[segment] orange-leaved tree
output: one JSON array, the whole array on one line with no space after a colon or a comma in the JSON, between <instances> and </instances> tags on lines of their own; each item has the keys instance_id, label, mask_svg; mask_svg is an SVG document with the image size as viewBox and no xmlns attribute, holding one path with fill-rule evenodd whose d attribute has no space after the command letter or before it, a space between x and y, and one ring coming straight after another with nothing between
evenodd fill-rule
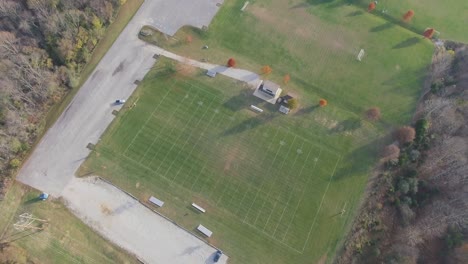
<instances>
[{"instance_id":1,"label":"orange-leaved tree","mask_svg":"<svg viewBox=\"0 0 468 264\"><path fill-rule=\"evenodd\" d=\"M283 77L283 83L286 84L290 81L290 76L291 75L287 74Z\"/></svg>"},{"instance_id":2,"label":"orange-leaved tree","mask_svg":"<svg viewBox=\"0 0 468 264\"><path fill-rule=\"evenodd\" d=\"M432 38L435 32L436 31L432 28L429 28L425 30L423 34L424 37L430 39Z\"/></svg>"},{"instance_id":3,"label":"orange-leaved tree","mask_svg":"<svg viewBox=\"0 0 468 264\"><path fill-rule=\"evenodd\" d=\"M368 12L369 12L373 11L376 7L376 3L374 1L372 2L368 5Z\"/></svg>"},{"instance_id":4,"label":"orange-leaved tree","mask_svg":"<svg viewBox=\"0 0 468 264\"><path fill-rule=\"evenodd\" d=\"M188 44L192 43L193 39L191 35L189 35L186 37L186 41Z\"/></svg>"},{"instance_id":5,"label":"orange-leaved tree","mask_svg":"<svg viewBox=\"0 0 468 264\"><path fill-rule=\"evenodd\" d=\"M410 22L412 19L414 15L414 11L412 10L410 10L406 12L403 16L403 21L406 22Z\"/></svg>"},{"instance_id":6,"label":"orange-leaved tree","mask_svg":"<svg viewBox=\"0 0 468 264\"><path fill-rule=\"evenodd\" d=\"M231 58L230 57L227 63L227 66L230 67L235 67L236 66L236 62L235 59Z\"/></svg>"},{"instance_id":7,"label":"orange-leaved tree","mask_svg":"<svg viewBox=\"0 0 468 264\"><path fill-rule=\"evenodd\" d=\"M328 104L327 100L323 99L320 99L319 102L319 106L322 107L326 106Z\"/></svg>"},{"instance_id":8,"label":"orange-leaved tree","mask_svg":"<svg viewBox=\"0 0 468 264\"><path fill-rule=\"evenodd\" d=\"M271 73L272 72L272 68L268 65L264 65L266 66L263 66L261 70L263 74L266 74L267 75Z\"/></svg>"},{"instance_id":9,"label":"orange-leaved tree","mask_svg":"<svg viewBox=\"0 0 468 264\"><path fill-rule=\"evenodd\" d=\"M381 115L380 109L377 107L373 107L369 109L365 112L365 114L366 118L371 121L376 121L380 119Z\"/></svg>"},{"instance_id":10,"label":"orange-leaved tree","mask_svg":"<svg viewBox=\"0 0 468 264\"><path fill-rule=\"evenodd\" d=\"M399 141L402 144L408 143L413 141L415 137L416 133L415 134L415 129L409 126L403 126L395 131L393 135L395 139Z\"/></svg>"}]
</instances>

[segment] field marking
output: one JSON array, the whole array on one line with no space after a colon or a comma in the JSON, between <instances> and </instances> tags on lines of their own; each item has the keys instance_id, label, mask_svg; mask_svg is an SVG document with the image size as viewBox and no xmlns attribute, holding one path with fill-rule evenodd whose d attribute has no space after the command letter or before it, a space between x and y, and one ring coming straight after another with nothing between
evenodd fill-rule
<instances>
[{"instance_id":1,"label":"field marking","mask_svg":"<svg viewBox=\"0 0 468 264\"><path fill-rule=\"evenodd\" d=\"M287 235L289 231L289 229L292 223L293 222L298 209L299 208L303 198L306 191L306 189L305 187L298 202L293 214L294 215L291 220L281 241L285 241L284 240ZM314 170L316 165L317 164L322 152L322 149L320 148L319 154L316 160L315 159ZM308 184L311 177L312 176L309 176L306 181L305 186L306 187ZM311 149L306 160L308 160L310 154L312 150L313 149ZM301 173L302 175L302 171L305 166L305 162L301 171Z\"/></svg>"},{"instance_id":2,"label":"field marking","mask_svg":"<svg viewBox=\"0 0 468 264\"><path fill-rule=\"evenodd\" d=\"M295 181L294 185L293 183L292 189L289 193L288 198L288 202L287 200L286 205L283 210L277 224L275 229L273 233L273 237L275 234L277 229L280 224L283 217L284 213L288 207L292 196L292 194L295 190L297 183L297 181ZM301 175L310 154L311 150L309 150L309 152L302 167L298 176L300 178ZM298 159L298 157L302 154L296 153L296 157L292 165L292 167L294 167ZM271 215L275 209L277 204L275 202L275 206L266 223L264 229L265 229L270 219ZM304 143L303 141L300 149L302 149L304 145Z\"/></svg>"},{"instance_id":3,"label":"field marking","mask_svg":"<svg viewBox=\"0 0 468 264\"><path fill-rule=\"evenodd\" d=\"M155 136L150 145L146 150L144 154L140 159L139 162L141 163L143 159L144 159L146 155L151 149L154 144L159 138L163 132L164 128L162 128L158 131L160 132ZM178 110L184 101L187 97L183 97L183 99L178 102L177 107L172 113L169 119L171 121L172 121ZM152 117L155 117L153 114ZM151 163L151 160L150 161Z\"/></svg>"},{"instance_id":4,"label":"field marking","mask_svg":"<svg viewBox=\"0 0 468 264\"><path fill-rule=\"evenodd\" d=\"M249 213L252 206L255 202L258 195L258 190L255 196L254 200L251 205L247 212L247 214L243 221L245 224L245 221ZM283 146L284 145L279 144L279 146L275 154L275 156L272 162L273 165L274 163L275 162L279 152ZM264 185L265 181L265 179L262 183L262 184L259 189L260 191ZM271 167L270 165L270 169L267 171L270 171ZM273 140L272 143L270 144L273 144ZM266 160L266 157L265 158Z\"/></svg>"},{"instance_id":5,"label":"field marking","mask_svg":"<svg viewBox=\"0 0 468 264\"><path fill-rule=\"evenodd\" d=\"M195 180L192 184L192 188L191 186L190 190L193 191L194 184L197 182L198 178L206 166L206 164L209 162L205 161L202 168L195 179ZM200 152L205 152L208 146L208 144L205 144ZM213 118L216 116L223 115L223 113L220 113L215 111ZM217 123L212 129L218 128L218 126L223 122L217 122ZM193 170L193 166L191 166L189 172L188 171L189 176L191 174ZM183 180L182 185L185 181L185 178L184 181ZM202 134L201 134L200 138L201 138ZM198 140L197 143L195 144L198 144Z\"/></svg>"},{"instance_id":6,"label":"field marking","mask_svg":"<svg viewBox=\"0 0 468 264\"><path fill-rule=\"evenodd\" d=\"M142 126L132 139L127 147L123 153L125 155L129 148L137 137L141 132L143 128L149 121L149 120L153 115L155 111L156 111L167 96L172 90L172 89L175 84L175 82L174 81L172 85L168 90L168 91L165 95L161 100L158 105L148 117L144 124Z\"/></svg>"},{"instance_id":7,"label":"field marking","mask_svg":"<svg viewBox=\"0 0 468 264\"><path fill-rule=\"evenodd\" d=\"M332 181L332 179L336 171L336 169L338 165L342 158L342 155L337 161L331 175L330 176L329 181L326 188L321 200L319 207L316 213L312 224L309 230L306 241L304 244L302 251L304 251L310 238L310 235L317 219L318 215L319 214L322 207L323 203L324 200L330 185Z\"/></svg>"},{"instance_id":8,"label":"field marking","mask_svg":"<svg viewBox=\"0 0 468 264\"><path fill-rule=\"evenodd\" d=\"M212 129L213 129L210 125L214 118L216 117L217 113L213 112L213 113L209 122L207 123L209 124L204 124L204 127L203 132L199 133L198 139L195 142L192 147L192 148L180 167L175 176L173 181L176 179L182 169L183 165L186 163L193 151L200 141L200 140L203 136L209 127ZM212 101L208 107L206 108L208 108L198 122L197 126L198 125L205 115L208 110L209 110L211 105L214 102ZM193 166L191 164L190 169L188 172L189 176L192 171ZM191 138L193 133L192 131L189 138ZM184 179L181 184L183 184L184 181L185 183L185 179Z\"/></svg>"},{"instance_id":9,"label":"field marking","mask_svg":"<svg viewBox=\"0 0 468 264\"><path fill-rule=\"evenodd\" d=\"M249 223L243 223L245 224L252 228L261 233L272 240L273 241L282 245L291 250L292 250L297 253L301 254L304 253L295 248L282 241L277 239L268 233L264 231Z\"/></svg>"},{"instance_id":10,"label":"field marking","mask_svg":"<svg viewBox=\"0 0 468 264\"><path fill-rule=\"evenodd\" d=\"M274 182L267 192L267 194L266 198L269 199L270 199L270 194L272 189L273 189L278 177L280 177L280 173L275 173L275 175L272 181ZM283 160L281 164L280 170L282 169L285 163L287 157L289 157L290 152L297 137L295 136L292 143L291 143L285 158ZM262 212L266 202L266 200L265 200L260 209L256 219L254 223L255 224ZM268 171L269 172L271 171L272 167L270 167ZM268 221L271 216L271 213L268 219ZM276 198L276 204L278 200ZM264 229L266 226L265 224Z\"/></svg>"},{"instance_id":11,"label":"field marking","mask_svg":"<svg viewBox=\"0 0 468 264\"><path fill-rule=\"evenodd\" d=\"M191 130L189 135L185 140L180 148L175 157L172 161L168 169L167 169L165 174L168 174L176 160L177 156L178 158L182 152L192 136L195 130ZM198 120L193 126L198 126L202 120L209 108L210 107L207 107L200 118ZM181 133L176 141L168 152L168 154L177 143L177 145L179 144L179 140L183 137L183 133ZM184 131L187 126L194 119L192 118L196 115L193 115L190 120L190 121L185 124ZM199 104L197 108L197 112L200 107L201 109L203 104ZM171 176L172 181L171 182L171 186L175 179L175 175L173 179ZM211 105L214 100L215 99L212 99L209 105ZM164 159L164 161L167 157L167 154Z\"/></svg>"},{"instance_id":12,"label":"field marking","mask_svg":"<svg viewBox=\"0 0 468 264\"><path fill-rule=\"evenodd\" d=\"M162 159L160 164L157 169L153 170L156 172L159 172L159 170L164 163L170 152L178 142L178 140L174 140L176 141L170 143L173 143L170 149L167 151L166 152L163 159ZM190 120L186 122L182 130L184 130L186 129L188 124L192 121L195 116L196 115L191 115ZM148 166L151 166L152 162L159 152L156 152L151 159ZM194 97L193 95L193 99L189 106L191 106L197 97L198 95L198 91ZM176 127L175 127L170 130L171 134L172 134L173 131L177 129ZM196 109L197 112L200 107L200 105L198 105ZM182 136L182 133L180 133L180 135L178 137L179 140Z\"/></svg>"}]
</instances>

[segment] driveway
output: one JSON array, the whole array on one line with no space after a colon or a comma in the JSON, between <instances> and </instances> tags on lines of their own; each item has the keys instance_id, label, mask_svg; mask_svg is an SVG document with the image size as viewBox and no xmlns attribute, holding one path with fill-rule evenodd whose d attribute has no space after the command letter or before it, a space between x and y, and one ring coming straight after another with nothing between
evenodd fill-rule
<instances>
[{"instance_id":1,"label":"driveway","mask_svg":"<svg viewBox=\"0 0 468 264\"><path fill-rule=\"evenodd\" d=\"M189 237L181 235L164 235L165 243L161 243L159 233L162 228L174 233L177 228L167 228L168 222L161 217L152 213L141 205L134 202L131 207L124 210L127 217L122 217L118 214L111 214L105 219L96 213L98 202L107 201L112 208L127 204L128 200L124 199L121 192L103 184L85 188L82 181L74 178L74 174L91 150L85 148L89 143L96 144L102 134L114 118L112 111L122 107L112 103L117 99L127 99L136 87L135 80L141 80L154 64L153 55L161 50L146 44L138 39L137 35L143 25L151 24L171 36L181 25L190 24L199 27L208 25L218 9L215 3L223 1L203 0L146 0L142 6L112 46L55 124L48 130L18 174L17 180L56 197L62 196L75 214L104 236L149 263L205 263L199 260L209 260L215 249L204 243L195 242L194 237L179 228L179 233L184 232ZM187 249L188 245L199 248L192 254L181 254L181 250ZM87 199L88 195L96 195L102 191L102 196L91 196L97 199ZM141 219L140 226L135 226L136 219ZM162 246L156 249L152 244ZM220 263L227 261L225 256ZM135 242L144 240L144 244Z\"/></svg>"}]
</instances>

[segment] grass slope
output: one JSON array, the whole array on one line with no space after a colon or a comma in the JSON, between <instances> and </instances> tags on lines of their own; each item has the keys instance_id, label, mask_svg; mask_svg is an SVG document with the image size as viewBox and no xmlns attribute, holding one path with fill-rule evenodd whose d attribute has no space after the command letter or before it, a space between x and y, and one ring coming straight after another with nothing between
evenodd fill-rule
<instances>
[{"instance_id":1,"label":"grass slope","mask_svg":"<svg viewBox=\"0 0 468 264\"><path fill-rule=\"evenodd\" d=\"M0 220L1 242L10 242L10 246L3 250L0 256L0 262L5 264L9 260L15 263L137 263L135 258L125 253L102 238L73 215L58 201L37 201L39 193L19 184L15 183L9 190L4 199L0 204L1 215ZM28 213L40 219L46 219L49 223L44 231L29 230L16 230L13 225L19 220L19 214Z\"/></svg>"},{"instance_id":2,"label":"grass slope","mask_svg":"<svg viewBox=\"0 0 468 264\"><path fill-rule=\"evenodd\" d=\"M186 28L168 41L153 35L149 40L187 57L223 64L231 57L237 59L238 67L258 71L264 65L270 65L274 72L266 77L280 84L284 74L291 74L291 82L282 87L299 99L299 110L287 116L280 115L275 107L256 100L244 85L221 76L211 79L197 75L184 78L167 73L163 60L150 72L111 126L82 168L82 173L93 172L103 176L144 200L153 195L167 202L161 212L185 227L193 230L200 222L214 231L214 235L209 241L224 249L234 263L306 263L326 259L330 261L351 219L366 182L369 169L376 160L382 137L393 127L407 123L411 116L430 62L433 48L430 42L399 26L380 26L387 22L354 6L336 5L332 11L328 5L303 5L303 1L253 1L244 12L239 11L245 1L225 1L207 32ZM373 105L381 107L383 120L373 125L361 119L362 112ZM196 202L207 208L208 214L198 214L190 208L190 202ZM251 103L266 109L258 116L247 109ZM364 60L358 63L355 56L362 47L367 51ZM319 98L328 99L329 107L316 108ZM193 41L188 44L184 41L189 34ZM128 108L133 102L138 102L134 108ZM207 44L210 49L200 49ZM339 214L344 207L345 214Z\"/></svg>"}]
</instances>

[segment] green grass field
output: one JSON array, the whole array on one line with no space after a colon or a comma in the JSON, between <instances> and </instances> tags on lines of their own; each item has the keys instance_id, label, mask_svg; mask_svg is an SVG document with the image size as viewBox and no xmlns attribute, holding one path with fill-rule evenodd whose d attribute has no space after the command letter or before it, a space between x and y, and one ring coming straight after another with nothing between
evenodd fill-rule
<instances>
[{"instance_id":1,"label":"green grass field","mask_svg":"<svg viewBox=\"0 0 468 264\"><path fill-rule=\"evenodd\" d=\"M0 254L0 263L137 263L136 259L102 238L78 219L66 209L59 200L38 201L37 197L40 193L16 182L8 191L5 197L0 203L0 242L7 242L10 246L3 248ZM32 214L36 218L48 221L44 230L27 229L21 230L14 227L19 221L19 215L24 213ZM32 226L38 226L37 220Z\"/></svg>"},{"instance_id":2,"label":"green grass field","mask_svg":"<svg viewBox=\"0 0 468 264\"><path fill-rule=\"evenodd\" d=\"M225 250L233 263L314 263L320 260L330 263L350 223L367 181L369 171L375 163L385 137L392 128L409 122L430 63L433 48L431 43L410 31L398 26L379 28L386 20L364 12L356 6L336 5L331 12L328 5L303 5L302 1L252 1L245 12L239 11L245 1L225 1L207 32L186 28L167 41L152 39L165 48L190 58L224 64L230 56L236 59L239 67L258 72L262 65L271 65L274 73L264 77L282 84L283 74L291 74L291 81L282 88L299 100L299 109L287 116L280 114L276 107L260 101L251 95L253 91L238 82L221 76L211 79L199 72L189 77L168 73L168 61L162 60L150 72L108 130L81 169L81 174L95 172L144 200L153 195L167 202L160 212L192 231L200 222L215 232L208 241ZM384 116L380 122L370 123L362 119L363 111L372 106L380 107ZM193 201L208 209L206 214L198 214L189 207ZM266 110L261 114L253 113L248 108L252 103ZM355 59L361 47L367 51L362 63ZM320 98L328 99L329 105L323 108L316 107ZM183 41L190 34L194 39L189 45ZM137 106L128 108L134 101ZM209 49L200 49L207 44Z\"/></svg>"}]
</instances>

